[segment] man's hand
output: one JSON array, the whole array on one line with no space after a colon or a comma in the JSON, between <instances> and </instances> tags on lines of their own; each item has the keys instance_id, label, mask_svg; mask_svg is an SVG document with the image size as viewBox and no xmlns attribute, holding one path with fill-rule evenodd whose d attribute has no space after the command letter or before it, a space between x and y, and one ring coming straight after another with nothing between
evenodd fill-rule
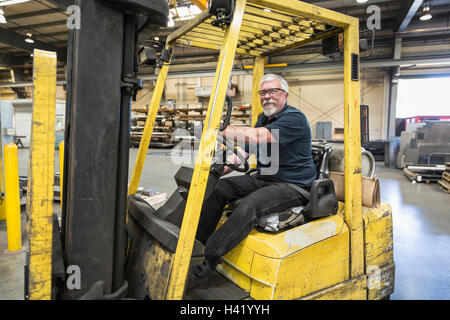
<instances>
[{"instance_id":1,"label":"man's hand","mask_svg":"<svg viewBox=\"0 0 450 320\"><path fill-rule=\"evenodd\" d=\"M241 159L234 153L227 157L227 162L233 164L237 166L241 165L242 163ZM235 152L238 152L243 155L245 159L248 159L249 158L249 154L242 149L241 148L237 148L239 149ZM225 165L224 170L222 176L223 176L233 171L233 169Z\"/></svg>"}]
</instances>

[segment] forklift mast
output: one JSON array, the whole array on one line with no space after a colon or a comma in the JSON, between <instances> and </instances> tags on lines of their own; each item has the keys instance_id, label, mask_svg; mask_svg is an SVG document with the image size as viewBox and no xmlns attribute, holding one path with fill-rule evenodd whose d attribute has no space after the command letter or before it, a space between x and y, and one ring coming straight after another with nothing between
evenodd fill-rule
<instances>
[{"instance_id":1,"label":"forklift mast","mask_svg":"<svg viewBox=\"0 0 450 320\"><path fill-rule=\"evenodd\" d=\"M126 208L128 173L129 141L131 99L141 87L141 82L136 78L137 68L137 37L140 30L147 25L166 26L168 14L168 5L166 0L77 0L81 15L81 25L79 29L69 30L66 116L64 176L62 201L61 237L65 266L78 266L81 273L81 288L77 290L68 290L64 285L56 298L70 299L87 298L120 298L126 295L128 285L124 278L124 263L127 240L126 229Z\"/></svg>"}]
</instances>

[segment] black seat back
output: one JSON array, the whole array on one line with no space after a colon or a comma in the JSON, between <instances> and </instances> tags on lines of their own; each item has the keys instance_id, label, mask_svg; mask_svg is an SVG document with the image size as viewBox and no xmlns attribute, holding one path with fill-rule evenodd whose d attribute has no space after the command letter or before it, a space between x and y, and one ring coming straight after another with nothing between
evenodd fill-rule
<instances>
[{"instance_id":1,"label":"black seat back","mask_svg":"<svg viewBox=\"0 0 450 320\"><path fill-rule=\"evenodd\" d=\"M329 179L329 173L328 164L332 149L330 146L322 145L313 145L312 150L312 156L317 172L317 179L313 181L310 192L310 198L307 204L303 210L303 215L308 219L317 219L337 213L338 208L338 204L333 181Z\"/></svg>"},{"instance_id":2,"label":"black seat back","mask_svg":"<svg viewBox=\"0 0 450 320\"><path fill-rule=\"evenodd\" d=\"M332 148L329 146L317 144L313 144L312 147L312 155L313 161L316 167L317 174L316 178L319 179L329 178L329 171L328 166L330 157L332 152Z\"/></svg>"},{"instance_id":3,"label":"black seat back","mask_svg":"<svg viewBox=\"0 0 450 320\"><path fill-rule=\"evenodd\" d=\"M303 215L308 219L315 219L336 214L338 209L338 203L337 198L335 193L334 184L331 179L318 179L313 181L311 188L309 201L303 210Z\"/></svg>"}]
</instances>

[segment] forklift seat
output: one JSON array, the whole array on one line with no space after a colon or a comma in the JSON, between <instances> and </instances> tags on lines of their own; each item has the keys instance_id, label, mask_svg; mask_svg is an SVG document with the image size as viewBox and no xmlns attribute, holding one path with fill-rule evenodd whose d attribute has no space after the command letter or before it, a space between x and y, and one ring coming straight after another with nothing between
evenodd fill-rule
<instances>
[{"instance_id":1,"label":"forklift seat","mask_svg":"<svg viewBox=\"0 0 450 320\"><path fill-rule=\"evenodd\" d=\"M312 158L317 171L316 180L314 180L311 187L307 190L296 185L289 183L290 186L298 191L302 196L308 200L304 207L299 207L291 208L281 212L268 215L268 219L263 219L257 223L267 231L272 232L278 232L285 229L295 227L305 223L305 220L312 220L336 214L338 209L338 203L333 182L329 177L328 163L332 151L332 147L322 144L313 144L312 149ZM238 199L233 207L238 203Z\"/></svg>"}]
</instances>

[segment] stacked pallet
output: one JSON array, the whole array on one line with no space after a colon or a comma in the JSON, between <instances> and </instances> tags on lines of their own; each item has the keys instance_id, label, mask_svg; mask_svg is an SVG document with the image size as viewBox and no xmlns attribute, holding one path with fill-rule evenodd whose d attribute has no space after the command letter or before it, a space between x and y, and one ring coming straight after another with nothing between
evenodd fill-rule
<instances>
[{"instance_id":1,"label":"stacked pallet","mask_svg":"<svg viewBox=\"0 0 450 320\"><path fill-rule=\"evenodd\" d=\"M445 170L442 175L442 180L438 181L438 183L445 192L450 193L450 162L446 162L445 165Z\"/></svg>"},{"instance_id":2,"label":"stacked pallet","mask_svg":"<svg viewBox=\"0 0 450 320\"><path fill-rule=\"evenodd\" d=\"M413 183L419 182L420 183L430 183L434 182L434 183L438 182L441 178L442 174L445 170L445 165L436 165L420 164L415 165L407 165L403 170L405 176Z\"/></svg>"}]
</instances>

